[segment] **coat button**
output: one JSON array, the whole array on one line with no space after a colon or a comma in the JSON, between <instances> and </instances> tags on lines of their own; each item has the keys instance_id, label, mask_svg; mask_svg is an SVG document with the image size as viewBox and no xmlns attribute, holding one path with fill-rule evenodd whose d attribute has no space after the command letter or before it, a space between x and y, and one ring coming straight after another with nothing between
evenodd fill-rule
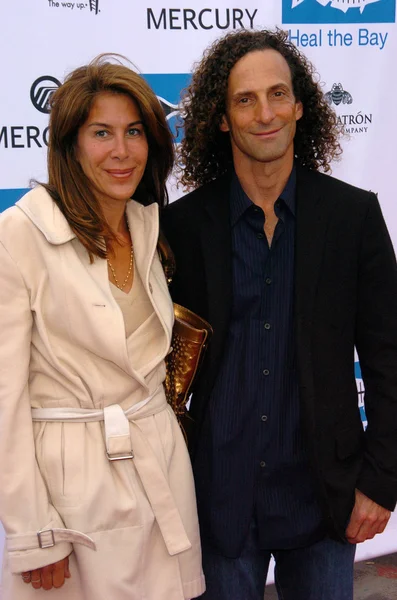
<instances>
[{"instance_id":1,"label":"coat button","mask_svg":"<svg viewBox=\"0 0 397 600\"><path fill-rule=\"evenodd\" d=\"M151 294L153 294L153 288L151 283L149 283L149 289Z\"/></svg>"}]
</instances>

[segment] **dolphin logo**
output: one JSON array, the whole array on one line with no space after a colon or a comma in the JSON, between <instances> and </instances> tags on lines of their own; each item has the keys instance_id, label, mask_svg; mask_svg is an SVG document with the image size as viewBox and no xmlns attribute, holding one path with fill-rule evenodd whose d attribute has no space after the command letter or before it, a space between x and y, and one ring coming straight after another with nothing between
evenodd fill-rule
<instances>
[{"instance_id":1,"label":"dolphin logo","mask_svg":"<svg viewBox=\"0 0 397 600\"><path fill-rule=\"evenodd\" d=\"M157 97L164 112L167 121L178 114L180 110L179 106L170 102L162 97L158 95Z\"/></svg>"}]
</instances>

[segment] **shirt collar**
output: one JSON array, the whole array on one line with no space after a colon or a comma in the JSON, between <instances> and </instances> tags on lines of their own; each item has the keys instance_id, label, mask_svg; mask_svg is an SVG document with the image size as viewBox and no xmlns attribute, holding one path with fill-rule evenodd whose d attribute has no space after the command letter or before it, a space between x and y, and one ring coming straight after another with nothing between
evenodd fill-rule
<instances>
[{"instance_id":1,"label":"shirt collar","mask_svg":"<svg viewBox=\"0 0 397 600\"><path fill-rule=\"evenodd\" d=\"M230 195L231 201L231 226L233 227L247 210L255 204L253 203L244 191L235 172L232 178ZM296 168L294 166L287 182L283 190L280 195L279 199L283 200L295 217L296 202L295 198L296 192Z\"/></svg>"}]
</instances>

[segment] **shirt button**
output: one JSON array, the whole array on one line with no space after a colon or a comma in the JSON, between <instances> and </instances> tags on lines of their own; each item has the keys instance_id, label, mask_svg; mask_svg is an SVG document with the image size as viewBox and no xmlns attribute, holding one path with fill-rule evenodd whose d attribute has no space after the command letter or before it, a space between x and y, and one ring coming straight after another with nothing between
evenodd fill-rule
<instances>
[{"instance_id":1,"label":"shirt button","mask_svg":"<svg viewBox=\"0 0 397 600\"><path fill-rule=\"evenodd\" d=\"M268 369L264 369L263 372L264 375L267 376L271 373L270 372Z\"/></svg>"},{"instance_id":2,"label":"shirt button","mask_svg":"<svg viewBox=\"0 0 397 600\"><path fill-rule=\"evenodd\" d=\"M268 285L270 285L272 283L272 279L268 277L268 278L265 279L265 283Z\"/></svg>"},{"instance_id":3,"label":"shirt button","mask_svg":"<svg viewBox=\"0 0 397 600\"><path fill-rule=\"evenodd\" d=\"M267 415L262 415L261 418L262 421L265 422L266 422L268 418Z\"/></svg>"},{"instance_id":4,"label":"shirt button","mask_svg":"<svg viewBox=\"0 0 397 600\"><path fill-rule=\"evenodd\" d=\"M265 461L261 461L260 464L261 468L265 468L266 466L266 465Z\"/></svg>"},{"instance_id":5,"label":"shirt button","mask_svg":"<svg viewBox=\"0 0 397 600\"><path fill-rule=\"evenodd\" d=\"M264 238L264 234L262 233L257 233L256 236L258 239L262 239Z\"/></svg>"},{"instance_id":6,"label":"shirt button","mask_svg":"<svg viewBox=\"0 0 397 600\"><path fill-rule=\"evenodd\" d=\"M265 329L268 330L272 327L271 326L269 323L265 323L264 326Z\"/></svg>"}]
</instances>

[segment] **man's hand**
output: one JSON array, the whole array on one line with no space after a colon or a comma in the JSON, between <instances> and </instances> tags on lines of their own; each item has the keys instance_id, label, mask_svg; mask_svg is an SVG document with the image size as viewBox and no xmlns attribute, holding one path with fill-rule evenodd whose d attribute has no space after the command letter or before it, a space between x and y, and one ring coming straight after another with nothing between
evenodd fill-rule
<instances>
[{"instance_id":1,"label":"man's hand","mask_svg":"<svg viewBox=\"0 0 397 600\"><path fill-rule=\"evenodd\" d=\"M31 584L33 588L38 589L42 587L45 590L49 590L53 588L59 588L63 586L65 579L70 577L69 564L69 558L67 557L55 563L35 570L21 573L23 581L28 584Z\"/></svg>"},{"instance_id":2,"label":"man's hand","mask_svg":"<svg viewBox=\"0 0 397 600\"><path fill-rule=\"evenodd\" d=\"M377 534L383 532L391 516L391 512L376 503L356 489L355 494L355 503L346 532L346 537L349 542L353 544L363 542L368 539L372 539Z\"/></svg>"}]
</instances>

